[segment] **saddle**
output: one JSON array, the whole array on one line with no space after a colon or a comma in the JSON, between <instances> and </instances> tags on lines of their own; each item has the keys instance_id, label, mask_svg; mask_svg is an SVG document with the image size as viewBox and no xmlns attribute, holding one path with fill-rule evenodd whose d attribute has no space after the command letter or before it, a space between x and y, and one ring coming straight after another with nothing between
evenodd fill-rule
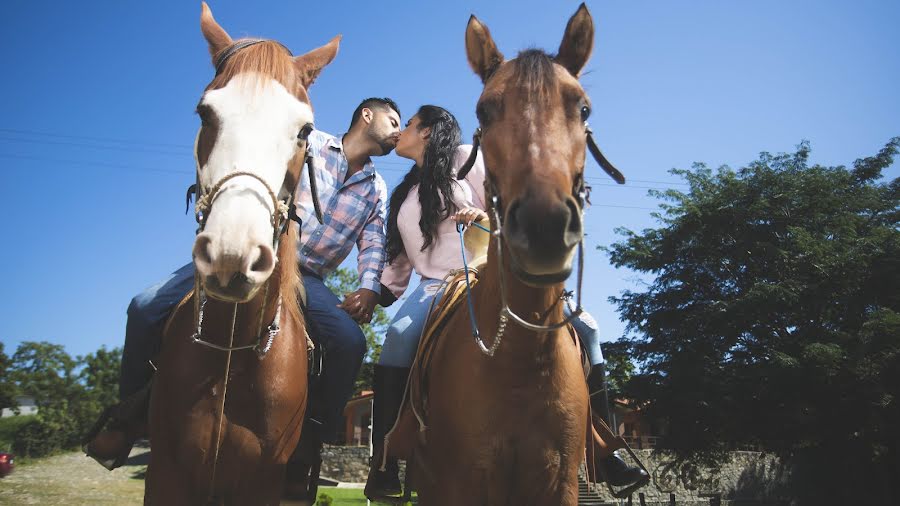
<instances>
[{"instance_id":1,"label":"saddle","mask_svg":"<svg viewBox=\"0 0 900 506\"><path fill-rule=\"evenodd\" d=\"M386 433L383 454L379 456L382 462L375 462L383 468L388 456L409 460L416 446L425 443L425 433L427 426L428 387L430 366L434 358L439 341L446 338L443 331L450 319L466 301L466 269L459 269L451 272L444 280L445 288L444 293L440 300L433 304L426 321L409 377L398 416L394 426ZM474 287L479 281L479 276L486 263L486 256L480 256L480 263L469 266L469 286ZM581 352L585 376L589 373L590 365L586 352L573 328L570 324L568 330L574 342Z\"/></svg>"},{"instance_id":2,"label":"saddle","mask_svg":"<svg viewBox=\"0 0 900 506\"><path fill-rule=\"evenodd\" d=\"M445 290L439 301L432 303L411 369L397 419L393 427L386 433L382 461L377 463L383 467L388 455L409 461L416 445L424 442L426 423L427 387L429 366L434 356L436 346L449 319L466 300L466 269L460 269L451 272L444 280ZM480 265L469 267L470 286L474 287L479 281L479 271L484 265L483 261Z\"/></svg>"}]
</instances>

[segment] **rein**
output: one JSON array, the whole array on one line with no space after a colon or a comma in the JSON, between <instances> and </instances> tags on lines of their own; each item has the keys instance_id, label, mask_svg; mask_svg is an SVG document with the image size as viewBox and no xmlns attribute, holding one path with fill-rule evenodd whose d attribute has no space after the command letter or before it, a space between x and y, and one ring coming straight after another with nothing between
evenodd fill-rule
<instances>
[{"instance_id":1,"label":"rein","mask_svg":"<svg viewBox=\"0 0 900 506\"><path fill-rule=\"evenodd\" d=\"M492 230L473 223L476 227L491 234L494 239L499 266L501 309L498 319L498 329L490 346L486 345L480 334L474 314L474 306L469 279L469 272L464 243L464 233L467 227L461 224L456 225L460 238L464 267L466 275L466 286L472 335L480 351L488 357L493 357L503 337L509 320L528 330L539 332L555 330L568 325L584 311L581 302L584 261L583 256L583 236L578 246L578 267L576 297L576 307L568 317L559 322L546 325L531 324L512 310L508 303L503 265L502 229L503 225L497 188L490 173L486 173L491 197L490 211L496 228ZM592 131L585 120L585 132L588 149L602 169L619 184L625 184L625 176L605 158L594 140ZM475 163L481 142L482 130L479 126L473 136L473 146L468 158L457 174L457 180L464 179ZM578 186L572 190L578 197L581 209L588 197L588 190L581 176ZM563 297L567 297L567 292L563 291Z\"/></svg>"}]
</instances>

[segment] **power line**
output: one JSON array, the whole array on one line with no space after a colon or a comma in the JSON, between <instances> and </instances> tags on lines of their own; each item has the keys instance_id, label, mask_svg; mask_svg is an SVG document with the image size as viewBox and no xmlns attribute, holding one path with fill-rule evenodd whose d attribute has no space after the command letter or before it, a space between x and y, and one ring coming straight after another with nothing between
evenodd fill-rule
<instances>
[{"instance_id":1,"label":"power line","mask_svg":"<svg viewBox=\"0 0 900 506\"><path fill-rule=\"evenodd\" d=\"M184 157L190 157L189 153L178 153L144 148L116 146L105 146L63 141L58 141L42 139L23 139L9 138L0 136L0 141L9 142L15 142L35 144L46 144L70 146L74 147L101 150L109 150L129 152L135 152L159 154L171 156Z\"/></svg>"},{"instance_id":2,"label":"power line","mask_svg":"<svg viewBox=\"0 0 900 506\"><path fill-rule=\"evenodd\" d=\"M4 153L0 153L0 158L5 158L49 162L63 164L68 164L85 165L93 167L128 169L138 171L164 173L184 175L192 175L193 171L170 169L147 167L124 164L90 161L52 158ZM610 204L592 204L591 207L612 208L657 211L657 208Z\"/></svg>"},{"instance_id":3,"label":"power line","mask_svg":"<svg viewBox=\"0 0 900 506\"><path fill-rule=\"evenodd\" d=\"M161 147L188 150L188 155L193 149L193 145L163 143L81 135L63 134L52 132L22 129L0 128L0 132L24 135L53 137L67 139L124 144L147 147ZM632 179L628 179L628 182L665 185L689 186L688 183L669 181ZM411 167L412 161L396 158L378 160L375 165L395 165L407 167ZM98 149L105 149L129 151L129 149L116 146L103 147L89 144L79 144L75 143L67 144L59 142L52 142L53 144L70 145L77 147L86 147ZM5 138L0 140L17 141L32 143L39 142L32 139ZM176 155L176 153L148 150L133 150L137 152L150 152L154 153ZM379 169L389 171L406 172L406 170L396 169ZM588 179L603 179L598 176L588 176ZM631 186L627 184L623 186Z\"/></svg>"},{"instance_id":4,"label":"power line","mask_svg":"<svg viewBox=\"0 0 900 506\"><path fill-rule=\"evenodd\" d=\"M62 164L69 164L95 166L99 167L127 169L141 171L166 173L188 175L192 175L194 171L187 171L172 169L145 167L131 165L102 162L52 158L6 153L0 153L0 158L6 158L36 161L41 161Z\"/></svg>"},{"instance_id":5,"label":"power line","mask_svg":"<svg viewBox=\"0 0 900 506\"><path fill-rule=\"evenodd\" d=\"M28 135L32 135L52 137L107 142L111 142L115 143L174 148L193 150L193 145L158 143L143 141L139 141L101 137L73 135L39 131L18 129L0 128L0 132Z\"/></svg>"}]
</instances>

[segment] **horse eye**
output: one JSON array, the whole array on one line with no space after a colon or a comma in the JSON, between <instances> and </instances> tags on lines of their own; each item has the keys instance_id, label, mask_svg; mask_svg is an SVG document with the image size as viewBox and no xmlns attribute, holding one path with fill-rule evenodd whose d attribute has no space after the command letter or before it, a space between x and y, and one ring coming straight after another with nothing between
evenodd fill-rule
<instances>
[{"instance_id":1,"label":"horse eye","mask_svg":"<svg viewBox=\"0 0 900 506\"><path fill-rule=\"evenodd\" d=\"M586 121L590 115L591 113L591 109L587 105L583 105L581 109L581 117L582 121Z\"/></svg>"},{"instance_id":2,"label":"horse eye","mask_svg":"<svg viewBox=\"0 0 900 506\"><path fill-rule=\"evenodd\" d=\"M302 127L297 136L298 139L303 141L307 140L312 131L314 127L310 122Z\"/></svg>"}]
</instances>

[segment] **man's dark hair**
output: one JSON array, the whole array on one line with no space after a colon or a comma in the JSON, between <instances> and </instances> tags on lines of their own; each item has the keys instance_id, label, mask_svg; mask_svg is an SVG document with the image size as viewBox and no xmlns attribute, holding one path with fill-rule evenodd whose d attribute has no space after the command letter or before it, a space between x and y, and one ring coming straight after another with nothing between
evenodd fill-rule
<instances>
[{"instance_id":1,"label":"man's dark hair","mask_svg":"<svg viewBox=\"0 0 900 506\"><path fill-rule=\"evenodd\" d=\"M352 127L359 119L364 108L374 109L375 108L381 108L382 110L393 109L399 116L401 115L398 105L391 99L386 97L382 98L372 97L363 100L355 110L352 116L350 127Z\"/></svg>"}]
</instances>

